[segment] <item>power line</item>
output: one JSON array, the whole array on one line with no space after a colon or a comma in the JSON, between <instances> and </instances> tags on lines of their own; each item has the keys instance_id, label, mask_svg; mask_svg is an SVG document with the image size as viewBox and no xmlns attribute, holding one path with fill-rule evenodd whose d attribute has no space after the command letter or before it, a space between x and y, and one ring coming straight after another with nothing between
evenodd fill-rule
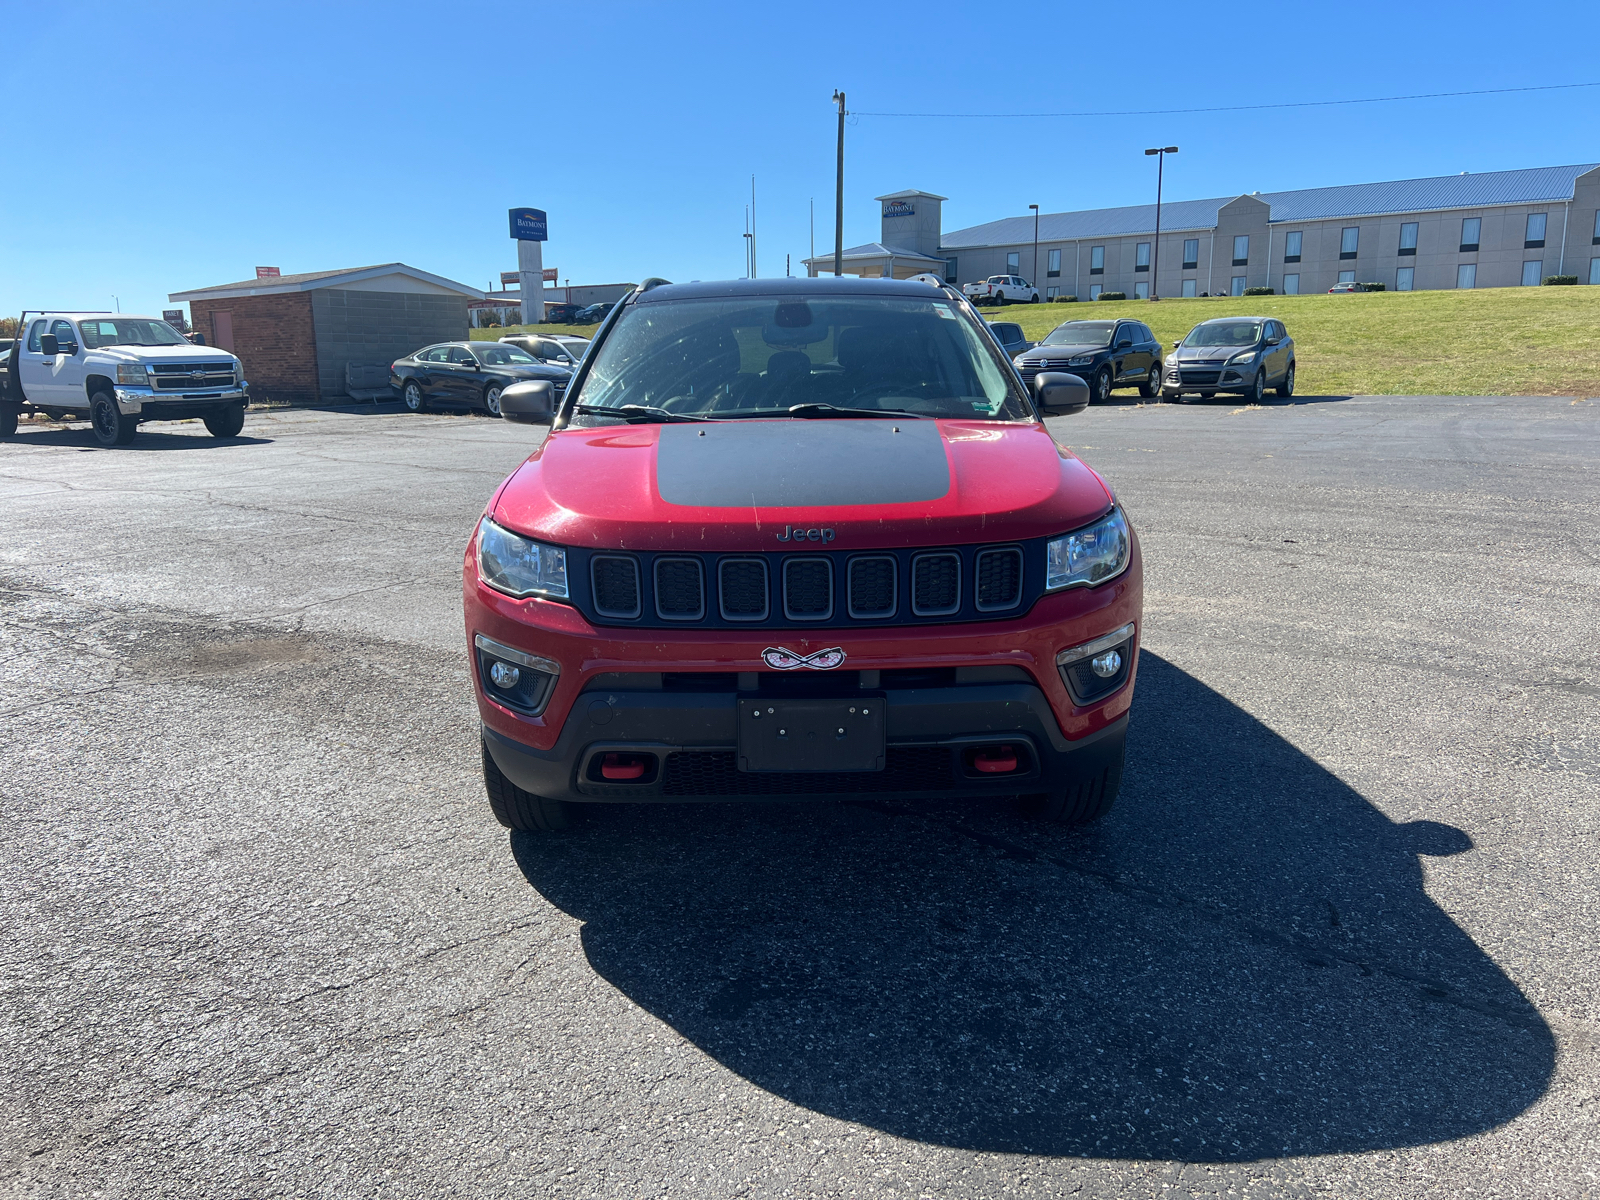
<instances>
[{"instance_id":1,"label":"power line","mask_svg":"<svg viewBox=\"0 0 1600 1200\"><path fill-rule=\"evenodd\" d=\"M871 117L968 119L1065 118L1116 117L1155 115L1173 115L1303 108L1367 104L1437 98L1446 98L1600 87L1598 82L1594 82L1390 96L1352 99L1151 110L1097 111L1043 113L1012 112L1008 113L928 113L855 111L853 115Z\"/></svg>"}]
</instances>

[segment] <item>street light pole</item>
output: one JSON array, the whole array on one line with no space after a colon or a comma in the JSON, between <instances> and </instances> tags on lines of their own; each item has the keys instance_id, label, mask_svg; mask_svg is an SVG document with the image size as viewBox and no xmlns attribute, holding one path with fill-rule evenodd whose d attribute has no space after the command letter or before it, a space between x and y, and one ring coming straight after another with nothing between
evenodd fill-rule
<instances>
[{"instance_id":1,"label":"street light pole","mask_svg":"<svg viewBox=\"0 0 1600 1200\"><path fill-rule=\"evenodd\" d=\"M1031 204L1027 207L1033 210L1035 217L1035 226L1033 244L1033 260L1032 277L1029 284L1034 288L1038 288L1037 258L1038 254L1039 224L1039 204Z\"/></svg>"},{"instance_id":2,"label":"street light pole","mask_svg":"<svg viewBox=\"0 0 1600 1200\"><path fill-rule=\"evenodd\" d=\"M838 106L837 158L836 175L836 244L834 260L834 276L842 276L843 196L844 144L845 116L845 93L837 90L832 97Z\"/></svg>"},{"instance_id":3,"label":"street light pole","mask_svg":"<svg viewBox=\"0 0 1600 1200\"><path fill-rule=\"evenodd\" d=\"M1158 289L1159 249L1160 243L1160 226L1164 164L1164 156L1169 153L1177 153L1179 148L1174 146L1159 148L1151 148L1144 151L1145 156L1158 156L1158 185L1154 242L1151 272L1150 301L1159 300Z\"/></svg>"}]
</instances>

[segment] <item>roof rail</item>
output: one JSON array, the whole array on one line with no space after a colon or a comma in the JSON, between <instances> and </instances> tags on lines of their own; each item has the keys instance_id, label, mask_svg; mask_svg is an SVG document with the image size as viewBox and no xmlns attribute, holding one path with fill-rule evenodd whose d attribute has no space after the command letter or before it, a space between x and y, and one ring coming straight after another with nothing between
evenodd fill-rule
<instances>
[{"instance_id":1,"label":"roof rail","mask_svg":"<svg viewBox=\"0 0 1600 1200\"><path fill-rule=\"evenodd\" d=\"M639 285L637 290L641 292L646 292L660 286L670 285L671 281L658 277L649 277Z\"/></svg>"}]
</instances>

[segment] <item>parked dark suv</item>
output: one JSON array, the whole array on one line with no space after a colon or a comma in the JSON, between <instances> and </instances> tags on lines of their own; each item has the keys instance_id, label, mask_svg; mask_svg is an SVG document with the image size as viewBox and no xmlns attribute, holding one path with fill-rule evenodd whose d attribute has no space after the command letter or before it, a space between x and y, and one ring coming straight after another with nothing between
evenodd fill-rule
<instances>
[{"instance_id":1,"label":"parked dark suv","mask_svg":"<svg viewBox=\"0 0 1600 1200\"><path fill-rule=\"evenodd\" d=\"M1143 397L1154 397L1162 368L1161 345L1147 326L1138 320L1073 320L1057 326L1038 345L1013 359L1028 384L1042 371L1067 371L1088 381L1093 402L1105 402L1115 388L1137 385Z\"/></svg>"},{"instance_id":2,"label":"parked dark suv","mask_svg":"<svg viewBox=\"0 0 1600 1200\"><path fill-rule=\"evenodd\" d=\"M1293 395L1296 369L1294 344L1281 321L1263 317L1229 317L1202 322L1174 347L1161 380L1162 396L1173 400L1188 392L1206 397L1219 393L1244 394L1259 403L1268 387L1274 387L1281 398Z\"/></svg>"}]
</instances>

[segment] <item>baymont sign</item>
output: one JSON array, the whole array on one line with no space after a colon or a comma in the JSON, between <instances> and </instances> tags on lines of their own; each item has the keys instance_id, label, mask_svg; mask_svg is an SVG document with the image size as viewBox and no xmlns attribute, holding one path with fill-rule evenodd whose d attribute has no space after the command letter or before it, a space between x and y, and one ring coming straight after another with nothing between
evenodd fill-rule
<instances>
[{"instance_id":1,"label":"baymont sign","mask_svg":"<svg viewBox=\"0 0 1600 1200\"><path fill-rule=\"evenodd\" d=\"M911 202L903 200L894 200L886 203L883 212L884 217L902 217L915 215L915 207Z\"/></svg>"}]
</instances>

